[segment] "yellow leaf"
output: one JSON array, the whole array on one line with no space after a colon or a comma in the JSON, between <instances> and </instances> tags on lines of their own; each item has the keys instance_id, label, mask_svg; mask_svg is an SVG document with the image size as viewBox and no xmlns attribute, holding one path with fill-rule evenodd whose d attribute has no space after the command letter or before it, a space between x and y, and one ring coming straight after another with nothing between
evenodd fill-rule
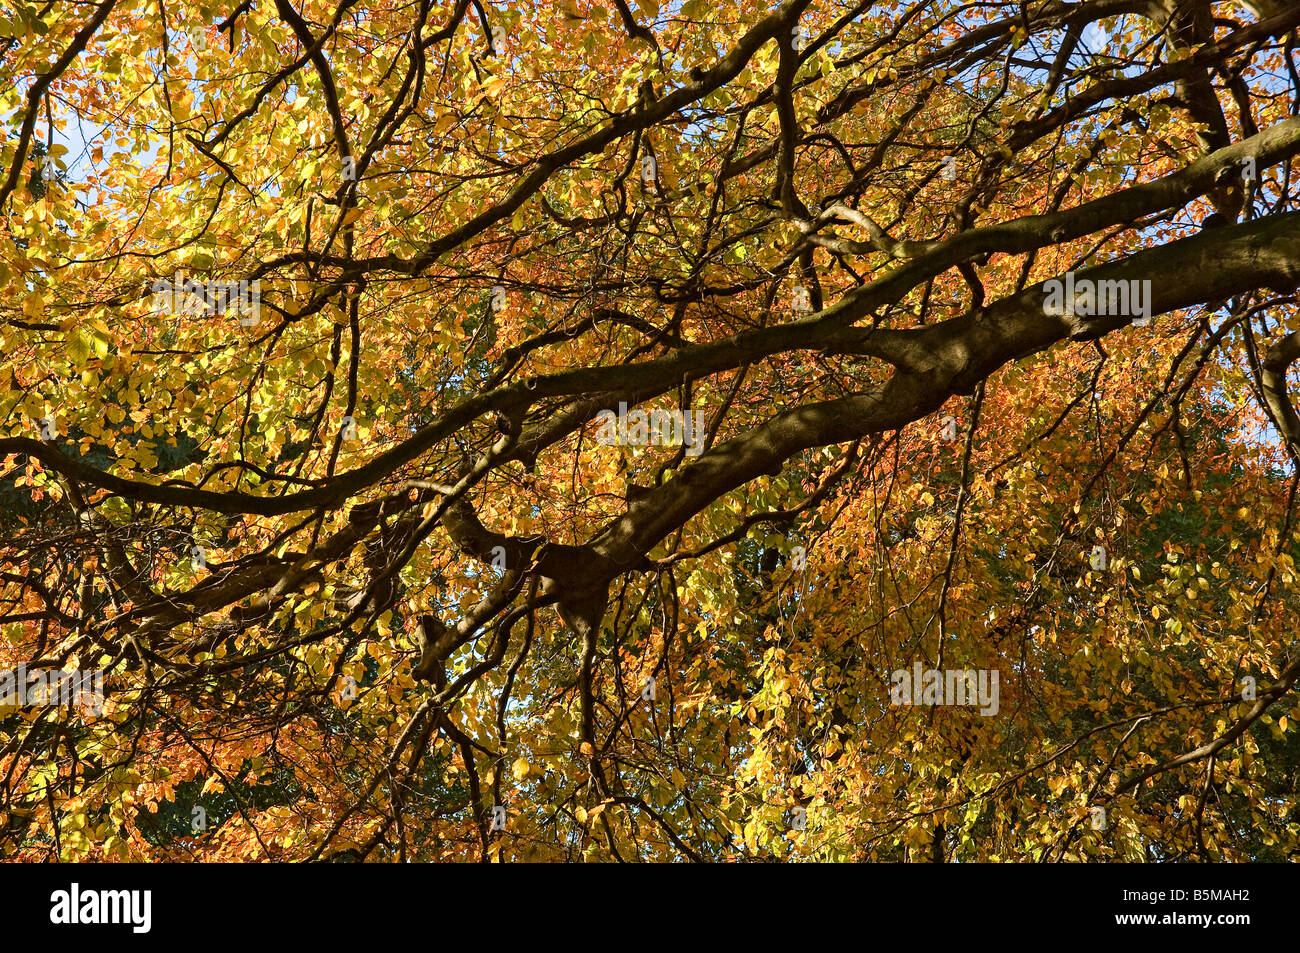
<instances>
[{"instance_id":1,"label":"yellow leaf","mask_svg":"<svg viewBox=\"0 0 1300 953\"><path fill-rule=\"evenodd\" d=\"M33 320L39 319L42 315L44 311L44 301L39 292L33 292L24 298L23 307L24 314L29 318Z\"/></svg>"},{"instance_id":2,"label":"yellow leaf","mask_svg":"<svg viewBox=\"0 0 1300 953\"><path fill-rule=\"evenodd\" d=\"M526 758L520 757L513 762L511 770L512 774L516 781L522 781L528 776L530 769L530 765Z\"/></svg>"}]
</instances>

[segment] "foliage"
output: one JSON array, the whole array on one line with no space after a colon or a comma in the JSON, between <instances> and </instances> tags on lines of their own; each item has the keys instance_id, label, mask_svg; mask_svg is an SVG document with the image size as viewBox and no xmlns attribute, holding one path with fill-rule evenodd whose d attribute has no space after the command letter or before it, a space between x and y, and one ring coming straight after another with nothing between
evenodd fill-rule
<instances>
[{"instance_id":1,"label":"foliage","mask_svg":"<svg viewBox=\"0 0 1300 953\"><path fill-rule=\"evenodd\" d=\"M1297 496L1300 424L1286 387L1299 347L1300 214L1292 211L1300 137L1299 12L1193 0L1039 2L658 1L132 0L47 4L22 0L0 12L0 582L0 668L105 670L103 712L38 705L0 707L0 855L21 860L1289 860L1300 847L1296 679L1300 676ZM914 665L999 672L999 711L892 703L891 673ZM1049 314L1042 283L1069 273L1150 283L1152 316ZM703 414L704 446L602 444L596 415L619 407ZM251 283L259 311L159 308L156 289L175 277Z\"/></svg>"}]
</instances>

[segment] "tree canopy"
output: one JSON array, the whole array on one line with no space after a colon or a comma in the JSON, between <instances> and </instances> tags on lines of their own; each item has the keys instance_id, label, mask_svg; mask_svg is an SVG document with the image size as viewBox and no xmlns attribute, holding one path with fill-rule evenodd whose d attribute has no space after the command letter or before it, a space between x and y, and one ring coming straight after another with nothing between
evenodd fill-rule
<instances>
[{"instance_id":1,"label":"tree canopy","mask_svg":"<svg viewBox=\"0 0 1300 953\"><path fill-rule=\"evenodd\" d=\"M1298 758L1300 417L1291 393L1299 351L1300 6L1283 0L784 0L555 0L17 0L0 21L0 670L102 672L102 706L9 695L0 711L0 855L25 860L1286 860L1300 850ZM897 673L957 671L994 679L988 706L899 703Z\"/></svg>"}]
</instances>

